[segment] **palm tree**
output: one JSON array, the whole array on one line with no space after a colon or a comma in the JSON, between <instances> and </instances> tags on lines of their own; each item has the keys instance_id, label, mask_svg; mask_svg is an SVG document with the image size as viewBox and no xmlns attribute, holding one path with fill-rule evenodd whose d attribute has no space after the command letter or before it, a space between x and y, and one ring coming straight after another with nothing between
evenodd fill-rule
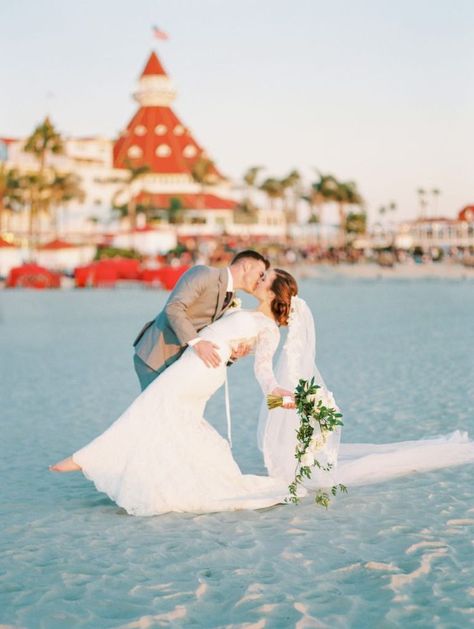
<instances>
[{"instance_id":1,"label":"palm tree","mask_svg":"<svg viewBox=\"0 0 474 629\"><path fill-rule=\"evenodd\" d=\"M40 216L47 214L49 208L50 190L50 178L39 172L29 172L31 173L22 174L19 179L19 194L21 197L21 206L27 208L28 214L28 246L31 257L36 244L37 221Z\"/></svg>"},{"instance_id":2,"label":"palm tree","mask_svg":"<svg viewBox=\"0 0 474 629\"><path fill-rule=\"evenodd\" d=\"M65 205L71 200L76 199L82 202L85 197L84 192L80 186L80 179L77 175L70 173L61 174L55 173L50 188L49 212L52 216L53 230L56 238L58 235L58 214L60 207Z\"/></svg>"},{"instance_id":3,"label":"palm tree","mask_svg":"<svg viewBox=\"0 0 474 629\"><path fill-rule=\"evenodd\" d=\"M424 218L426 206L427 206L426 196L426 192L427 191L422 188L418 188L417 191L418 196L419 200L420 210L420 218Z\"/></svg>"},{"instance_id":4,"label":"palm tree","mask_svg":"<svg viewBox=\"0 0 474 629\"><path fill-rule=\"evenodd\" d=\"M38 160L41 175L44 171L48 154L61 154L64 150L63 142L61 136L56 130L48 116L44 121L36 127L25 143L24 150L33 154Z\"/></svg>"},{"instance_id":5,"label":"palm tree","mask_svg":"<svg viewBox=\"0 0 474 629\"><path fill-rule=\"evenodd\" d=\"M273 177L268 177L270 178L265 179L260 186L260 190L266 193L269 202L269 206L272 211L274 208L274 203L275 199L283 197L284 191L282 186L281 181Z\"/></svg>"},{"instance_id":6,"label":"palm tree","mask_svg":"<svg viewBox=\"0 0 474 629\"><path fill-rule=\"evenodd\" d=\"M204 194L206 185L210 185L214 184L216 180L214 162L201 154L191 167L191 174L194 181L200 185L199 203L200 209L204 209Z\"/></svg>"},{"instance_id":7,"label":"palm tree","mask_svg":"<svg viewBox=\"0 0 474 629\"><path fill-rule=\"evenodd\" d=\"M285 201L285 211L287 215L287 222L290 223L296 222L297 212L297 202L301 195L300 185L301 183L301 174L296 170L292 170L286 177L281 180L281 184ZM288 200L286 196L286 190L288 189L292 191L292 203L288 205Z\"/></svg>"},{"instance_id":8,"label":"palm tree","mask_svg":"<svg viewBox=\"0 0 474 629\"><path fill-rule=\"evenodd\" d=\"M397 209L397 205L395 202L391 201L387 206L380 206L378 210L379 213L382 217L385 213L389 212L393 212Z\"/></svg>"},{"instance_id":9,"label":"palm tree","mask_svg":"<svg viewBox=\"0 0 474 629\"><path fill-rule=\"evenodd\" d=\"M355 205L359 206L363 206L363 199L357 188L356 182L350 181L348 182L340 182L337 189L334 200L338 203L340 237L341 245L343 245L345 241L346 227L346 207Z\"/></svg>"},{"instance_id":10,"label":"palm tree","mask_svg":"<svg viewBox=\"0 0 474 629\"><path fill-rule=\"evenodd\" d=\"M336 201L338 187L339 183L333 175L329 174L323 174L318 170L316 170L319 178L318 180L312 184L311 192L309 196L309 201L313 216L314 214L314 208L315 206L318 217L318 222L322 223L324 203Z\"/></svg>"},{"instance_id":11,"label":"palm tree","mask_svg":"<svg viewBox=\"0 0 474 629\"><path fill-rule=\"evenodd\" d=\"M255 166L248 168L243 177L244 182L247 184L248 190L256 187L256 181L258 176L260 172L265 167L261 166Z\"/></svg>"},{"instance_id":12,"label":"palm tree","mask_svg":"<svg viewBox=\"0 0 474 629\"><path fill-rule=\"evenodd\" d=\"M144 177L151 172L151 168L147 164L135 165L128 161L125 163L127 170L127 177L123 184L126 184L116 192L112 200L113 207L117 207L117 199L126 191L128 199L125 208L126 214L128 218L132 241L131 245L133 249L133 233L136 228L137 200L133 190L135 182Z\"/></svg>"},{"instance_id":13,"label":"palm tree","mask_svg":"<svg viewBox=\"0 0 474 629\"><path fill-rule=\"evenodd\" d=\"M250 212L255 212L256 208L252 199L252 191L257 188L257 179L260 172L265 167L261 166L253 166L246 170L243 176L243 180L246 185L246 189L244 198L241 205L242 208L246 208Z\"/></svg>"},{"instance_id":14,"label":"palm tree","mask_svg":"<svg viewBox=\"0 0 474 629\"><path fill-rule=\"evenodd\" d=\"M366 233L367 223L367 216L364 210L360 212L349 212L346 218L346 230L347 234L354 234L361 235Z\"/></svg>"},{"instance_id":15,"label":"palm tree","mask_svg":"<svg viewBox=\"0 0 474 629\"><path fill-rule=\"evenodd\" d=\"M255 166L247 168L242 178L244 183L246 184L246 190L243 198L234 211L234 221L241 223L251 223L256 222L258 208L253 201L252 196L252 191L258 188L257 183L257 179L260 172L265 167L261 166Z\"/></svg>"},{"instance_id":16,"label":"palm tree","mask_svg":"<svg viewBox=\"0 0 474 629\"><path fill-rule=\"evenodd\" d=\"M433 194L434 206L434 215L438 217L438 212L439 198L441 194L441 190L437 188L433 188L431 191L432 196Z\"/></svg>"},{"instance_id":17,"label":"palm tree","mask_svg":"<svg viewBox=\"0 0 474 629\"><path fill-rule=\"evenodd\" d=\"M48 117L46 117L43 122L39 124L25 142L24 151L32 153L36 157L38 164L38 173L27 176L23 179L23 185L29 186L29 190L26 194L29 211L29 244L30 254L33 247L35 236L36 219L44 208L45 204L45 200L48 194L47 190L49 179L46 175L46 164L49 154L59 154L63 153L64 149L62 138Z\"/></svg>"},{"instance_id":18,"label":"palm tree","mask_svg":"<svg viewBox=\"0 0 474 629\"><path fill-rule=\"evenodd\" d=\"M20 180L18 172L14 169L8 169L3 162L0 166L0 236L4 230L4 218L7 211L11 212L21 208L22 204L22 197L20 189Z\"/></svg>"}]
</instances>

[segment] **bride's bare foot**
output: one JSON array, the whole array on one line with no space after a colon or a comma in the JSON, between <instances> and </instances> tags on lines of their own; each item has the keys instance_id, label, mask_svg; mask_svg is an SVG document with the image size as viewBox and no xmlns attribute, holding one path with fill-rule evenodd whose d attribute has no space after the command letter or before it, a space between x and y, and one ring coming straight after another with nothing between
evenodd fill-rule
<instances>
[{"instance_id":1,"label":"bride's bare foot","mask_svg":"<svg viewBox=\"0 0 474 629\"><path fill-rule=\"evenodd\" d=\"M66 472L77 471L81 470L81 467L73 461L72 457L69 457L53 465L49 466L49 471L62 472Z\"/></svg>"}]
</instances>

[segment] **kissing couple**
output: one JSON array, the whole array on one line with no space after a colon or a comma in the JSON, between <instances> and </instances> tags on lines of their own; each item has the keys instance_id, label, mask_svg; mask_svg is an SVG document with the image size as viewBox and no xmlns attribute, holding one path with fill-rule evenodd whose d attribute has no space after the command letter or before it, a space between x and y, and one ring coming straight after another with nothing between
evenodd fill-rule
<instances>
[{"instance_id":1,"label":"kissing couple","mask_svg":"<svg viewBox=\"0 0 474 629\"><path fill-rule=\"evenodd\" d=\"M299 290L293 276L284 270L271 268L268 260L256 251L247 250L236 254L228 268L218 269L202 265L194 266L182 276L155 320L146 324L135 341L134 365L143 391L122 415L103 433L70 457L52 466L51 471L65 472L79 470L103 492L129 513L135 515L154 515L172 511L200 513L227 510L263 508L283 502L288 492L288 483L282 478L242 474L234 459L229 444L203 417L205 404L225 382L227 365L251 351L255 353L254 372L264 396L270 394L286 396L285 409L294 409L293 392L280 386L273 372L273 358L280 341L280 327L288 325L292 304ZM259 301L256 310L246 310L231 307L238 289L251 294Z\"/></svg>"}]
</instances>

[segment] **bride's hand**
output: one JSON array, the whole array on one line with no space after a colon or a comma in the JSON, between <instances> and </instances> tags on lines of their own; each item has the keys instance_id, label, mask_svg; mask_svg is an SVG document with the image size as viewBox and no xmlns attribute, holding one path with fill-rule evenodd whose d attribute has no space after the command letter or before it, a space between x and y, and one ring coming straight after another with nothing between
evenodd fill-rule
<instances>
[{"instance_id":1,"label":"bride's hand","mask_svg":"<svg viewBox=\"0 0 474 629\"><path fill-rule=\"evenodd\" d=\"M237 347L233 350L230 359L233 363L234 362L239 359L246 356L250 353L252 348L250 343L239 343Z\"/></svg>"},{"instance_id":2,"label":"bride's hand","mask_svg":"<svg viewBox=\"0 0 474 629\"><path fill-rule=\"evenodd\" d=\"M286 409L295 409L296 407L294 400L294 393L291 391L278 387L276 387L271 393L272 395L291 398L294 401L282 404L282 407Z\"/></svg>"}]
</instances>

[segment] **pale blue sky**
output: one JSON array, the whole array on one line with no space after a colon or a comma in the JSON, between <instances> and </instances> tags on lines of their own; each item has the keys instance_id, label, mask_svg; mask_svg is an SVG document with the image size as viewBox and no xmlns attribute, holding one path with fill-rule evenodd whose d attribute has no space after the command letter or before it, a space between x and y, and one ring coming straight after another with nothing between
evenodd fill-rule
<instances>
[{"instance_id":1,"label":"pale blue sky","mask_svg":"<svg viewBox=\"0 0 474 629\"><path fill-rule=\"evenodd\" d=\"M224 172L238 178L249 165L261 164L268 167L266 174L283 175L295 166L311 178L312 166L358 182L373 217L381 204L398 201L400 218L416 215L416 187L441 188L440 211L451 216L466 203L474 203L474 6L473 0L255 0L74 0L3 0L0 6L0 135L27 135L47 111L62 132L73 135L103 134L112 137L126 125L136 106L130 95L151 48L155 47L179 91L175 109ZM151 37L151 25L156 24L171 34L169 42L158 42Z\"/></svg>"}]
</instances>

